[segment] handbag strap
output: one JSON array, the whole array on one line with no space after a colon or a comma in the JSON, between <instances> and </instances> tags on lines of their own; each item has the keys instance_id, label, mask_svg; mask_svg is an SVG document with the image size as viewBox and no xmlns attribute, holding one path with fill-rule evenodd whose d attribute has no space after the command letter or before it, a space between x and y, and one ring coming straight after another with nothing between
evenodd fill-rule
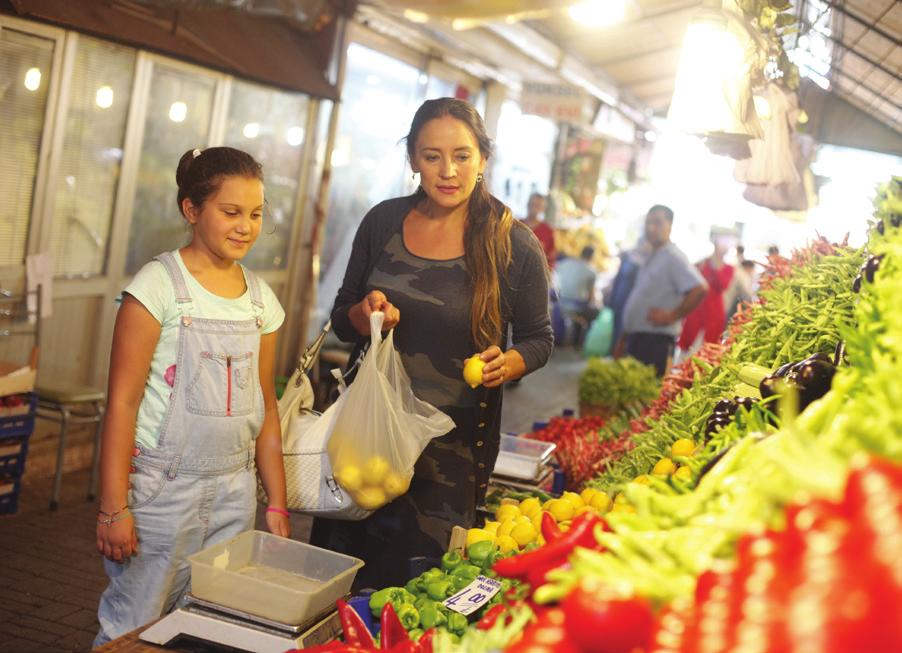
<instances>
[{"instance_id":1,"label":"handbag strap","mask_svg":"<svg viewBox=\"0 0 902 653\"><path fill-rule=\"evenodd\" d=\"M295 372L307 374L312 368L314 362L318 356L326 336L331 329L331 320L328 320L315 340L308 345L299 359ZM298 383L300 386L300 376Z\"/></svg>"}]
</instances>

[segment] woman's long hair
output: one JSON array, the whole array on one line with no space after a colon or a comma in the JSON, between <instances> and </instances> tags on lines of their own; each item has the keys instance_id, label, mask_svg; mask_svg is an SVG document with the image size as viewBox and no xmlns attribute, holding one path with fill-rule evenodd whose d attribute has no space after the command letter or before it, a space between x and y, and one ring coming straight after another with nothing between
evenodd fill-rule
<instances>
[{"instance_id":1,"label":"woman's long hair","mask_svg":"<svg viewBox=\"0 0 902 653\"><path fill-rule=\"evenodd\" d=\"M509 208L490 194L485 181L478 181L469 199L464 236L465 258L473 294L470 319L472 340L481 350L501 344L504 321L501 303L501 277L506 274L511 261L511 243L510 232L514 219ZM488 160L493 153L493 144L487 133L483 120L470 103L454 98L442 98L427 101L417 110L406 138L407 149L410 160L414 161L417 139L423 126L432 119L449 116L461 121L470 129L476 139L483 159ZM418 197L426 197L421 187L417 193Z\"/></svg>"}]
</instances>

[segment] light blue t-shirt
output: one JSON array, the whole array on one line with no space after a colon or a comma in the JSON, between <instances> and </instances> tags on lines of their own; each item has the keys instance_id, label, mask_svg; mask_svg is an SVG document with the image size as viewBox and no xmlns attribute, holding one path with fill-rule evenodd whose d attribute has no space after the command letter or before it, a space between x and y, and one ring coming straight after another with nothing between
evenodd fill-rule
<instances>
[{"instance_id":1,"label":"light blue t-shirt","mask_svg":"<svg viewBox=\"0 0 902 653\"><path fill-rule=\"evenodd\" d=\"M623 333L654 333L678 336L681 328L680 320L668 326L654 325L647 320L649 309L656 308L671 310L680 305L686 293L705 282L698 270L690 264L686 256L671 242L654 251L639 270L634 287L624 309Z\"/></svg>"},{"instance_id":2,"label":"light blue t-shirt","mask_svg":"<svg viewBox=\"0 0 902 653\"><path fill-rule=\"evenodd\" d=\"M558 293L562 301L578 304L587 304L591 298L597 274L588 262L580 258L567 258L557 263L555 273L558 283Z\"/></svg>"},{"instance_id":3,"label":"light blue t-shirt","mask_svg":"<svg viewBox=\"0 0 902 653\"><path fill-rule=\"evenodd\" d=\"M175 376L180 316L172 283L162 263L152 261L141 268L123 292L131 295L141 303L161 325L161 333L152 361L137 419L135 441L138 446L155 449L164 416L168 407ZM255 315L251 302L249 291L234 299L217 296L204 288L188 271L177 249L173 254L187 285L193 301L192 314L201 318L231 320L253 319ZM285 313L272 289L258 276L262 299L264 305L262 334L275 332L284 321Z\"/></svg>"}]
</instances>

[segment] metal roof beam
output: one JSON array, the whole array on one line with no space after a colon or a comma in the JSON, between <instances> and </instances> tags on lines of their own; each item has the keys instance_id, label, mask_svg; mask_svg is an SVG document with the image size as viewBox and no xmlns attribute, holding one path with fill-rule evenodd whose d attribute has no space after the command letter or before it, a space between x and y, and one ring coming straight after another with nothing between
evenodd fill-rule
<instances>
[{"instance_id":1,"label":"metal roof beam","mask_svg":"<svg viewBox=\"0 0 902 653\"><path fill-rule=\"evenodd\" d=\"M822 0L822 2L833 10L879 35L893 43L898 47L902 45L902 40L895 36L885 31L874 23L869 22L853 13L846 8L830 0Z\"/></svg>"},{"instance_id":2,"label":"metal roof beam","mask_svg":"<svg viewBox=\"0 0 902 653\"><path fill-rule=\"evenodd\" d=\"M889 69L879 62L851 47L847 45L840 40L833 36L825 33L806 21L805 25L809 25L809 30L829 40L837 47L858 57L872 66L877 69L898 81L902 81L902 77L898 73Z\"/></svg>"}]
</instances>

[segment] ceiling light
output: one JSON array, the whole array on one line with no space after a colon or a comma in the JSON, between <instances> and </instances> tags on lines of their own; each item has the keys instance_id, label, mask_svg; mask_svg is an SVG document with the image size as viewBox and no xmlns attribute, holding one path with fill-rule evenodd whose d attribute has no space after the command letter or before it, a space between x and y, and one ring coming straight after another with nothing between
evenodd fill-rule
<instances>
[{"instance_id":1,"label":"ceiling light","mask_svg":"<svg viewBox=\"0 0 902 653\"><path fill-rule=\"evenodd\" d=\"M623 20L625 12L625 0L588 0L569 7L568 12L572 20L589 27L605 27L618 23Z\"/></svg>"},{"instance_id":2,"label":"ceiling light","mask_svg":"<svg viewBox=\"0 0 902 653\"><path fill-rule=\"evenodd\" d=\"M255 122L251 122L246 124L243 128L242 132L245 138L250 139L254 139L259 135L260 131L260 124Z\"/></svg>"},{"instance_id":3,"label":"ceiling light","mask_svg":"<svg viewBox=\"0 0 902 653\"><path fill-rule=\"evenodd\" d=\"M112 88L106 84L97 89L95 100L97 106L103 109L109 108L113 104L114 96L114 92Z\"/></svg>"},{"instance_id":4,"label":"ceiling light","mask_svg":"<svg viewBox=\"0 0 902 653\"><path fill-rule=\"evenodd\" d=\"M187 104L181 101L176 101L171 104L169 111L169 119L174 122L179 123L183 122L185 120L187 113Z\"/></svg>"},{"instance_id":5,"label":"ceiling light","mask_svg":"<svg viewBox=\"0 0 902 653\"><path fill-rule=\"evenodd\" d=\"M405 9L403 13L404 18L412 22L417 23L427 23L430 17L426 13L410 9Z\"/></svg>"},{"instance_id":6,"label":"ceiling light","mask_svg":"<svg viewBox=\"0 0 902 653\"><path fill-rule=\"evenodd\" d=\"M655 142L657 139L657 132L649 130L644 132L644 140L648 142Z\"/></svg>"},{"instance_id":7,"label":"ceiling light","mask_svg":"<svg viewBox=\"0 0 902 653\"><path fill-rule=\"evenodd\" d=\"M286 132L286 142L293 147L297 147L303 143L305 132L304 128L297 126L291 126Z\"/></svg>"},{"instance_id":8,"label":"ceiling light","mask_svg":"<svg viewBox=\"0 0 902 653\"><path fill-rule=\"evenodd\" d=\"M24 82L24 86L30 91L37 91L41 83L42 74L39 68L33 67L28 69L25 75Z\"/></svg>"}]
</instances>

